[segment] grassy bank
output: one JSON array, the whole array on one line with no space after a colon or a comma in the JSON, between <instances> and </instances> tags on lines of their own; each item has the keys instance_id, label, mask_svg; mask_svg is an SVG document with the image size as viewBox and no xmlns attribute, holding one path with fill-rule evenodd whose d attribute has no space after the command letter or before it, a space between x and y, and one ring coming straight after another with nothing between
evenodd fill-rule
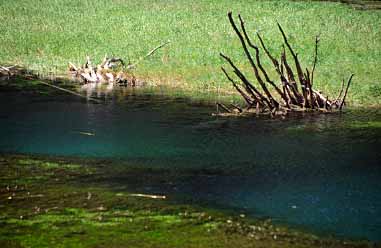
<instances>
[{"instance_id":1,"label":"grassy bank","mask_svg":"<svg viewBox=\"0 0 381 248\"><path fill-rule=\"evenodd\" d=\"M272 52L280 55L281 45L281 37L276 27L276 19L280 22L290 37L290 41L298 52L305 66L311 66L313 60L314 36L320 33L321 41L319 58L316 74L317 88L331 95L336 95L342 79L352 73L356 74L351 91L350 100L353 105L381 105L381 72L379 68L381 61L381 11L359 11L342 4L333 2L275 1L185 1L181 0L165 1L126 1L122 0L108 1L93 0L89 1L42 1L38 0L24 1L1 1L0 6L0 64L17 64L42 73L64 73L67 68L67 62L82 63L86 55L90 55L96 63L107 53L135 62L151 49L164 41L170 40L171 44L139 64L135 75L153 81L183 87L194 95L198 95L200 91L215 92L218 86L227 91L232 90L230 85L221 73L219 67L224 64L217 54L221 51L229 55L250 73L239 43L227 21L226 14L228 10L241 13L247 22L250 32L260 31ZM266 68L271 68L268 59L263 57Z\"/></svg>"},{"instance_id":2,"label":"grassy bank","mask_svg":"<svg viewBox=\"0 0 381 248\"><path fill-rule=\"evenodd\" d=\"M370 243L342 241L324 238L273 225L269 220L251 220L239 213L225 213L199 207L179 204L169 199L155 199L132 194L134 189L117 190L101 183L122 176L141 177L151 180L162 180L173 172L135 169L124 166L113 165L113 171L109 169L110 164L106 161L77 160L64 158L46 158L15 155L0 155L0 247L165 247L310 247L373 247Z\"/></svg>"}]
</instances>

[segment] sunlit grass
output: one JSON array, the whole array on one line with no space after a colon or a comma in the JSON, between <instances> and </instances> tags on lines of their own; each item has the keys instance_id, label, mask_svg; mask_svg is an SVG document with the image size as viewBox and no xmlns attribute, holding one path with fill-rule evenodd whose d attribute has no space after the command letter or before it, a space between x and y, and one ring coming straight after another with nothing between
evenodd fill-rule
<instances>
[{"instance_id":1,"label":"sunlit grass","mask_svg":"<svg viewBox=\"0 0 381 248\"><path fill-rule=\"evenodd\" d=\"M153 48L165 41L170 40L170 44L138 65L136 73L141 78L183 87L196 95L201 91L215 92L217 87L222 87L221 91L228 91L232 88L220 71L220 66L224 64L217 54L222 51L247 69L247 73L251 76L238 41L230 27L225 14L231 9L234 13L240 12L246 20L250 33L261 32L270 49L278 57L281 49L281 37L275 24L279 21L289 36L290 41L300 56L304 67L310 67L313 61L314 39L315 35L320 34L321 42L315 82L320 90L333 96L339 91L341 79L347 77L353 72L355 76L350 94L351 103L355 105L364 104L381 104L381 28L381 11L358 11L339 3L291 1L185 1L181 0L163 1L131 1L123 0L103 1L97 0L87 1L61 0L41 1L37 0L23 1L0 1L0 64L17 64L44 73L51 72L61 74L65 72L69 61L79 64L84 62L86 55L90 55L95 62L100 61L104 54L114 55L134 62ZM263 57L266 68L272 69L267 58Z\"/></svg>"}]
</instances>

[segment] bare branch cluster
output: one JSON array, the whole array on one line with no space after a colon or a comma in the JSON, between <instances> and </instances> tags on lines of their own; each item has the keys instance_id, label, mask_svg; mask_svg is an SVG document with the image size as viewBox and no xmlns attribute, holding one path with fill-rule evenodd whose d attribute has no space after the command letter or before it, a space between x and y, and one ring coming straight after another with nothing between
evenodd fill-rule
<instances>
[{"instance_id":1,"label":"bare branch cluster","mask_svg":"<svg viewBox=\"0 0 381 248\"><path fill-rule=\"evenodd\" d=\"M232 27L239 39L247 59L252 69L257 84L252 83L248 78L235 64L232 59L222 53L219 54L230 66L238 81L231 76L223 66L221 68L226 77L233 85L233 86L246 102L246 108L241 108L237 106L228 107L221 103L217 104L228 113L246 113L251 112L272 114L270 115L286 114L291 111L307 111L311 110L324 111L342 110L353 75L352 73L345 87L344 80L339 96L334 100L330 100L329 98L313 88L314 76L318 55L318 51L319 35L315 40L315 52L313 65L311 71L307 68L303 71L302 66L298 58L298 54L292 48L283 29L279 23L277 24L284 41L283 49L279 60L272 55L267 48L260 34L257 34L260 45L267 56L271 61L280 80L279 86L270 78L268 73L261 63L259 47L252 42L246 30L244 20L238 14L240 29L236 24L230 11L227 16ZM292 57L293 62L296 69L295 73L286 56L286 47ZM254 57L251 52L251 48L255 53Z\"/></svg>"}]
</instances>

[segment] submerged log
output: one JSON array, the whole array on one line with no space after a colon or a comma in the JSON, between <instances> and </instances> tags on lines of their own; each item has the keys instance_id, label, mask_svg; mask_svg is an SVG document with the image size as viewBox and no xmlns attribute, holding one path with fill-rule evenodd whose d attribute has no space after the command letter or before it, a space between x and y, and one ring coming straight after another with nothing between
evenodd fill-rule
<instances>
[{"instance_id":1,"label":"submerged log","mask_svg":"<svg viewBox=\"0 0 381 248\"><path fill-rule=\"evenodd\" d=\"M246 30L244 21L239 14L240 29L236 24L231 12L228 12L228 19L233 29L240 41L242 48L251 67L255 78L259 86L249 81L248 77L238 68L233 60L221 52L220 56L229 64L240 83L233 78L223 66L221 68L224 74L244 100L246 104L246 108L235 105L230 105L232 109L219 103L218 106L228 114L235 114L260 113L283 116L290 112L320 111L324 112L337 110L341 111L344 105L353 74L350 77L345 88L343 83L340 93L337 99L333 101L329 100L329 96L324 96L320 91L313 89L314 83L314 76L318 55L318 50L319 36L316 36L315 43L315 49L313 65L311 71L306 67L304 72L297 53L293 49L281 25L277 23L278 28L284 41L283 49L279 62L268 50L260 34L256 34L263 50L272 63L277 74L278 74L280 83L276 85L275 81L270 78L269 74L261 64L259 47L253 43ZM296 73L290 64L287 60L286 51L286 47L292 58ZM250 48L255 50L255 60L251 53ZM268 84L272 89L268 88Z\"/></svg>"}]
</instances>

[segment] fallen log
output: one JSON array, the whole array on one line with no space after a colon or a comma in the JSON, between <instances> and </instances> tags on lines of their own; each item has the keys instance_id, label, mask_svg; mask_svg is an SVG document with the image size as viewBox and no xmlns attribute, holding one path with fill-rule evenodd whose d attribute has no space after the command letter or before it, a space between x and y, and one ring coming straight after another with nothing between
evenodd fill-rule
<instances>
[{"instance_id":1,"label":"fallen log","mask_svg":"<svg viewBox=\"0 0 381 248\"><path fill-rule=\"evenodd\" d=\"M228 19L235 33L239 39L245 55L251 67L258 86L249 80L245 73L239 69L231 58L221 52L220 55L230 66L238 81L234 79L224 67L220 67L226 77L245 101L246 107L241 107L234 104L229 107L219 103L217 105L227 113L224 114L232 114L239 115L251 113L260 114L268 114L272 116L279 115L283 116L290 112L294 112L319 111L324 112L337 110L342 111L353 76L353 73L344 88L344 81L340 93L336 100L331 101L328 96L323 95L320 91L313 89L314 83L314 77L318 56L319 35L315 39L315 47L313 65L310 71L307 67L303 72L302 65L297 54L293 49L282 26L277 22L277 25L283 39L284 44L282 53L279 61L269 52L261 36L257 33L258 38L261 46L267 56L271 61L279 78L280 83L278 84L270 78L271 74L266 71L261 62L260 55L260 50L258 46L254 44L246 30L243 18L239 14L240 30L234 19L231 12L228 12ZM291 55L293 60L293 66L287 61L286 48ZM254 49L255 53L255 59L252 55L250 49ZM273 90L267 87L269 84ZM295 74L293 67L297 70Z\"/></svg>"}]
</instances>

